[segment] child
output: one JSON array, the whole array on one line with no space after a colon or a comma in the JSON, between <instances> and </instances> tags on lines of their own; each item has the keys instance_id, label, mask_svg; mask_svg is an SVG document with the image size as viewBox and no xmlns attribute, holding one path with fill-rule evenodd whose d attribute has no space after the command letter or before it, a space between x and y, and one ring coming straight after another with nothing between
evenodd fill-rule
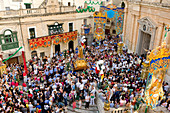
<instances>
[{"instance_id":1,"label":"child","mask_svg":"<svg viewBox=\"0 0 170 113\"><path fill-rule=\"evenodd\" d=\"M90 105L94 105L94 100L95 98L93 93L91 93L90 98L91 96Z\"/></svg>"}]
</instances>

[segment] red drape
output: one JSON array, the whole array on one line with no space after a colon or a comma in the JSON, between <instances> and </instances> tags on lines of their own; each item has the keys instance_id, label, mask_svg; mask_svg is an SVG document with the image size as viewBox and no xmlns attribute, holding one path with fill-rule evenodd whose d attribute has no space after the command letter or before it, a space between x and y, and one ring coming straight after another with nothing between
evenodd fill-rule
<instances>
[{"instance_id":1,"label":"red drape","mask_svg":"<svg viewBox=\"0 0 170 113\"><path fill-rule=\"evenodd\" d=\"M23 76L26 76L27 72L28 72L27 69L25 58L24 51L22 51L22 55L24 63L24 67L25 73L24 72Z\"/></svg>"}]
</instances>

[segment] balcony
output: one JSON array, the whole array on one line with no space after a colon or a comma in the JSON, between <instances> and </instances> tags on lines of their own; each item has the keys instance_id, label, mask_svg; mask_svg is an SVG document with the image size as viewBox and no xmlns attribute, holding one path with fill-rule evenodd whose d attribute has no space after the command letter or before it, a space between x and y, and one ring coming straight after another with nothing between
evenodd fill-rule
<instances>
[{"instance_id":1,"label":"balcony","mask_svg":"<svg viewBox=\"0 0 170 113\"><path fill-rule=\"evenodd\" d=\"M12 43L3 44L1 45L2 51L8 50L16 48L19 48L19 43L17 42L10 42Z\"/></svg>"},{"instance_id":2,"label":"balcony","mask_svg":"<svg viewBox=\"0 0 170 113\"><path fill-rule=\"evenodd\" d=\"M42 15L50 13L61 13L72 12L76 12L76 7L74 6L62 6L56 7L55 5L53 6L42 8L38 8L26 9L14 10L4 11L0 11L0 17L3 18L14 17L27 16L38 15Z\"/></svg>"}]
</instances>

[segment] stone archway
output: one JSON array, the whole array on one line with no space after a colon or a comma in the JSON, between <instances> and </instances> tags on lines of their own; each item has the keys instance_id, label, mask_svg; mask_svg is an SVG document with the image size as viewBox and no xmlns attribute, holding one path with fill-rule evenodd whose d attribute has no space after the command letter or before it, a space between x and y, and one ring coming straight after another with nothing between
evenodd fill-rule
<instances>
[{"instance_id":1,"label":"stone archway","mask_svg":"<svg viewBox=\"0 0 170 113\"><path fill-rule=\"evenodd\" d=\"M139 24L139 30L137 44L136 49L136 53L140 55L142 54L146 54L147 52L144 50L152 50L154 45L154 42L153 44L155 37L156 30L157 26L156 28L156 23L154 23L149 17L145 17L143 18L138 20Z\"/></svg>"}]
</instances>

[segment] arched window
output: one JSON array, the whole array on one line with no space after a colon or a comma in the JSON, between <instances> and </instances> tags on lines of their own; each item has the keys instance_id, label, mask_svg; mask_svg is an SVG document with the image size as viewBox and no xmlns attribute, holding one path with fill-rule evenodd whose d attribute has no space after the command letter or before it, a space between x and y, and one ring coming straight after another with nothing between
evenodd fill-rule
<instances>
[{"instance_id":1,"label":"arched window","mask_svg":"<svg viewBox=\"0 0 170 113\"><path fill-rule=\"evenodd\" d=\"M10 30L6 30L4 31L4 35L5 43L7 43L14 42L12 34L12 31Z\"/></svg>"},{"instance_id":2,"label":"arched window","mask_svg":"<svg viewBox=\"0 0 170 113\"><path fill-rule=\"evenodd\" d=\"M126 3L122 2L121 7L124 8L125 8L125 4Z\"/></svg>"}]
</instances>

